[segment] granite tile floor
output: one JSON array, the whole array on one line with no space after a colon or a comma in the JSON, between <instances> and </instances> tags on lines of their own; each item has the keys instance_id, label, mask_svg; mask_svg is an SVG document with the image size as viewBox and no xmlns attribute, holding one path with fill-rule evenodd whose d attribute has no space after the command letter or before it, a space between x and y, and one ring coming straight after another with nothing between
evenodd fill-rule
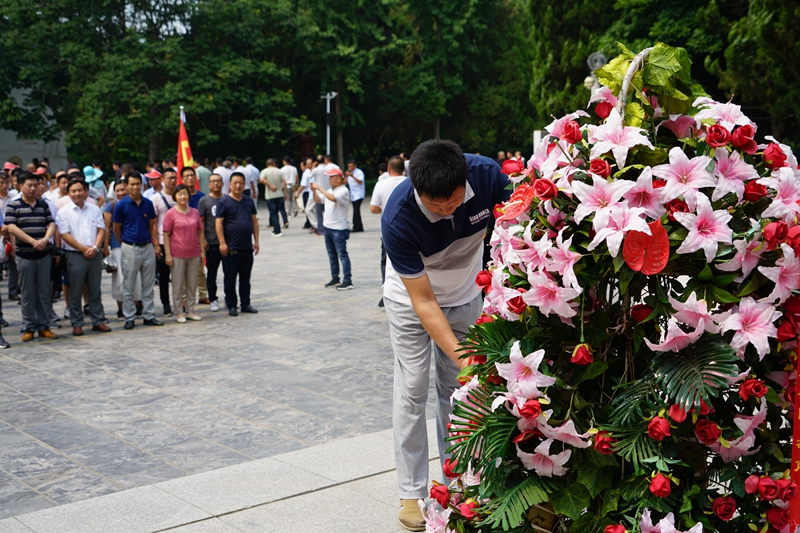
<instances>
[{"instance_id":1,"label":"granite tile floor","mask_svg":"<svg viewBox=\"0 0 800 533\"><path fill-rule=\"evenodd\" d=\"M143 327L139 321L132 331L123 331L121 321L111 320L112 333L71 337L71 325L63 319L58 340L20 343L20 307L6 298L6 281L2 282L4 316L12 325L3 332L13 347L0 352L0 519L261 459L341 439L377 432L391 427L393 361L385 312L376 306L381 295L379 217L368 214L365 201L363 216L366 232L352 234L348 246L353 266L354 291L338 291L322 287L331 278L323 239L302 230L302 214L292 219L282 239L272 238L264 224L266 205L261 205L261 253L256 257L252 282L252 302L260 314L231 317L224 310L212 314L207 306L197 306L204 321L177 325L174 318L164 318L166 327ZM108 318L115 317L116 305L110 296L110 275L104 275L104 304ZM63 299L53 306L58 314L64 311ZM157 301L157 317L161 318L161 305Z\"/></svg>"}]
</instances>

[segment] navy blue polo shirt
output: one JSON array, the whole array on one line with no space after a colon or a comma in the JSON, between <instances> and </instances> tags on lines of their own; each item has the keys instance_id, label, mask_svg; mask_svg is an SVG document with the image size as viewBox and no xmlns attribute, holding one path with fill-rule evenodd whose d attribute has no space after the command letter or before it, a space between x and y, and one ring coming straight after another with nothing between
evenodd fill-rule
<instances>
[{"instance_id":1,"label":"navy blue polo shirt","mask_svg":"<svg viewBox=\"0 0 800 533\"><path fill-rule=\"evenodd\" d=\"M409 179L401 182L389 197L382 216L382 234L388 258L384 295L392 300L410 305L410 299L400 278L415 278L427 274L440 306L449 307L466 304L478 295L479 291L474 280L483 265L483 240L495 205L508 199L511 191L506 189L509 181L496 162L487 157L465 154L468 170L465 199L452 215L444 217L431 212L422 205Z\"/></svg>"},{"instance_id":2,"label":"navy blue polo shirt","mask_svg":"<svg viewBox=\"0 0 800 533\"><path fill-rule=\"evenodd\" d=\"M121 233L123 242L137 244L149 243L152 242L152 235L150 231L150 220L154 220L157 218L153 204L149 199L142 197L138 206L129 195L118 202L114 208L113 223L121 223Z\"/></svg>"},{"instance_id":3,"label":"navy blue polo shirt","mask_svg":"<svg viewBox=\"0 0 800 533\"><path fill-rule=\"evenodd\" d=\"M253 234L253 228L252 215L257 214L256 208L252 199L247 196L243 196L240 202L228 195L224 195L218 202L216 208L216 217L223 219L223 234L227 245L229 249L243 250L253 250L252 238Z\"/></svg>"},{"instance_id":4,"label":"navy blue polo shirt","mask_svg":"<svg viewBox=\"0 0 800 533\"><path fill-rule=\"evenodd\" d=\"M198 209L199 209L199 205L200 199L206 194L200 191L198 189L195 194L191 196L190 197L188 205L193 208Z\"/></svg>"}]
</instances>

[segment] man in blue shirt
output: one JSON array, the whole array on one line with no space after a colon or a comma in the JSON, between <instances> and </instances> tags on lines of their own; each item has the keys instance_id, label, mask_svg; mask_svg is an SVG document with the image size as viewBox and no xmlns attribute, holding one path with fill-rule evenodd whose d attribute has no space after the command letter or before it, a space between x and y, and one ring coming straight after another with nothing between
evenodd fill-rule
<instances>
[{"instance_id":1,"label":"man in blue shirt","mask_svg":"<svg viewBox=\"0 0 800 533\"><path fill-rule=\"evenodd\" d=\"M154 290L156 261L163 254L158 242L156 215L152 202L141 195L142 179L141 175L134 171L126 176L128 187L128 195L116 204L113 217L115 237L121 243L123 280L123 311L126 321L124 329L133 329L136 310L134 295L137 274L141 273L141 285L144 325L159 326L164 324L155 318Z\"/></svg>"},{"instance_id":2,"label":"man in blue shirt","mask_svg":"<svg viewBox=\"0 0 800 533\"><path fill-rule=\"evenodd\" d=\"M509 197L508 180L494 161L485 157L463 154L459 146L451 141L433 140L422 143L412 154L408 180L402 182L394 189L385 206L381 227L388 260L384 290L384 299L395 358L393 413L395 452L401 507L397 516L404 528L422 532L426 526L416 501L428 495L428 452L425 413L431 358L431 342L435 351L437 406L437 437L441 463L449 457L446 453L451 394L458 385L455 377L466 362L459 359L459 343L480 315L482 304L479 290L474 281L477 274L483 267L483 244L494 206Z\"/></svg>"}]
</instances>

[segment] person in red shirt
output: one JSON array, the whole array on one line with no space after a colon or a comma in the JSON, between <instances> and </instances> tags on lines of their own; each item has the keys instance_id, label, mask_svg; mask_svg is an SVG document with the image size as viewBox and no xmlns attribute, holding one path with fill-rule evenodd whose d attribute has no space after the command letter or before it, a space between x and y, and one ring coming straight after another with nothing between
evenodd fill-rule
<instances>
[{"instance_id":1,"label":"person in red shirt","mask_svg":"<svg viewBox=\"0 0 800 533\"><path fill-rule=\"evenodd\" d=\"M175 207L170 208L165 215L163 228L166 263L170 266L172 278L172 287L173 305L176 311L178 323L184 323L188 320L201 320L201 316L194 314L194 307L196 303L196 297L198 273L201 266L201 252L205 247L205 241L203 233L203 227L198 210L189 206L191 195L187 185L179 185L173 193L173 199L176 203ZM186 315L182 311L182 301L185 288L186 298Z\"/></svg>"}]
</instances>

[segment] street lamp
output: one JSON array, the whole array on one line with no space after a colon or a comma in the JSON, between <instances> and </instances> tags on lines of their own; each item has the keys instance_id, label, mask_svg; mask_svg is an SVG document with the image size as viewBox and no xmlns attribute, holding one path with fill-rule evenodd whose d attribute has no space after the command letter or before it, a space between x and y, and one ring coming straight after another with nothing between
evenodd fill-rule
<instances>
[{"instance_id":1,"label":"street lamp","mask_svg":"<svg viewBox=\"0 0 800 533\"><path fill-rule=\"evenodd\" d=\"M321 98L326 100L326 134L327 138L326 143L326 155L330 155L331 151L330 123L330 115L331 111L330 106L331 100L335 98L339 94L335 92L329 92L320 96Z\"/></svg>"}]
</instances>

